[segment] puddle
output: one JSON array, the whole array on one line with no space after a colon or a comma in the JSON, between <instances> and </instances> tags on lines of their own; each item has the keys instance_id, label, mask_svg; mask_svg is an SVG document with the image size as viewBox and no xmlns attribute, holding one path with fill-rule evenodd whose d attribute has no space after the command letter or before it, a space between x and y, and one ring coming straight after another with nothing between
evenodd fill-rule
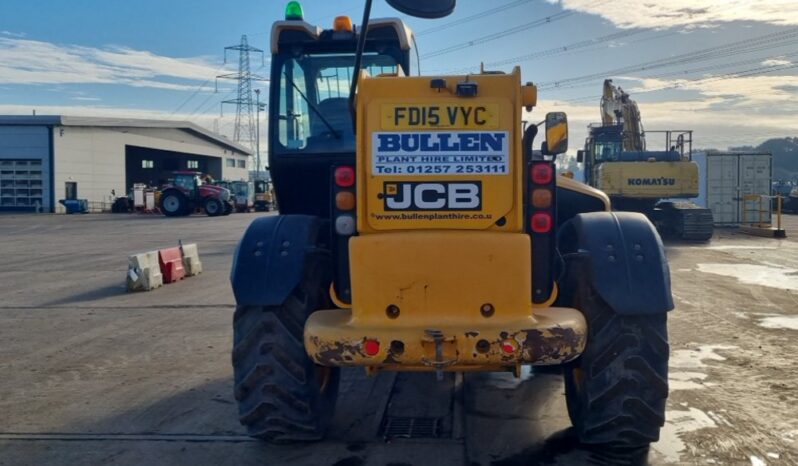
<instances>
[{"instance_id":1,"label":"puddle","mask_svg":"<svg viewBox=\"0 0 798 466\"><path fill-rule=\"evenodd\" d=\"M690 390L706 388L707 385L703 384L702 381L707 378L707 374L699 372L675 372L671 371L669 375L669 387L670 391L681 390Z\"/></svg>"},{"instance_id":2,"label":"puddle","mask_svg":"<svg viewBox=\"0 0 798 466\"><path fill-rule=\"evenodd\" d=\"M765 328L774 329L783 329L798 330L798 315L791 316L775 316L767 317L759 321L758 325Z\"/></svg>"},{"instance_id":3,"label":"puddle","mask_svg":"<svg viewBox=\"0 0 798 466\"><path fill-rule=\"evenodd\" d=\"M716 423L704 412L696 408L691 408L685 411L677 410L668 410L666 413L666 422L661 431L660 436L660 440L656 443L652 444L652 449L656 451L663 456L666 462L679 464L681 453L686 449L686 445L680 436L700 429L717 427Z\"/></svg>"},{"instance_id":4,"label":"puddle","mask_svg":"<svg viewBox=\"0 0 798 466\"><path fill-rule=\"evenodd\" d=\"M702 368L708 366L703 362L707 360L724 361L726 358L716 353L717 350L726 350L737 349L737 346L725 345L707 345L692 349L673 350L670 355L669 366L671 367L684 369L689 368Z\"/></svg>"},{"instance_id":5,"label":"puddle","mask_svg":"<svg viewBox=\"0 0 798 466\"><path fill-rule=\"evenodd\" d=\"M713 250L770 250L774 250L778 248L771 246L744 245L718 245L716 246L707 246L700 249Z\"/></svg>"},{"instance_id":6,"label":"puddle","mask_svg":"<svg viewBox=\"0 0 798 466\"><path fill-rule=\"evenodd\" d=\"M708 264L698 264L698 271L707 273L736 278L740 282L746 284L764 286L783 289L787 290L798 291L798 270L789 268L774 266L747 264L727 264L712 263Z\"/></svg>"}]
</instances>

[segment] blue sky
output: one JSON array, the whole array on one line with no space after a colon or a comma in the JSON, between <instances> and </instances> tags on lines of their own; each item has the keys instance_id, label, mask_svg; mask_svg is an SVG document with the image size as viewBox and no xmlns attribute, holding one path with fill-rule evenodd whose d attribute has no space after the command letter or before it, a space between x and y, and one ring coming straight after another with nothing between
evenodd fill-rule
<instances>
[{"instance_id":1,"label":"blue sky","mask_svg":"<svg viewBox=\"0 0 798 466\"><path fill-rule=\"evenodd\" d=\"M547 110L565 110L570 114L573 150L583 139L587 122L598 120L598 98L604 77L614 78L638 100L647 129L694 129L697 146L724 148L731 145L756 144L769 137L798 136L798 0L498 0L494 1L460 0L453 16L433 21L401 16L381 0L375 0L373 17L400 16L417 32L424 75L477 69L481 61L506 71L515 63L521 65L524 80L540 83L540 106L529 119L540 119ZM221 117L218 102L229 95L230 83L223 83L219 93L214 93L214 75L234 70L233 65L223 66L223 47L236 44L245 33L253 46L267 50L270 23L282 17L285 1L136 0L3 0L0 4L0 114L51 113L186 119L231 135L235 109L229 107ZM359 23L363 0L304 0L306 20L330 28L334 15L347 14ZM268 75L268 56L258 73ZM253 68L261 67L260 59L253 59ZM503 5L507 8L480 15ZM442 28L458 20L463 24ZM491 40L494 34L507 34Z\"/></svg>"}]
</instances>

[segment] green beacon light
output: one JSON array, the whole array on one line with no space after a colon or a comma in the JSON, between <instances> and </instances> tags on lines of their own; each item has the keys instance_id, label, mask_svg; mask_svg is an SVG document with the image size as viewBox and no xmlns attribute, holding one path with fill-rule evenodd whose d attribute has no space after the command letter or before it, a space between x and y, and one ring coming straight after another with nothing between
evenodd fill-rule
<instances>
[{"instance_id":1,"label":"green beacon light","mask_svg":"<svg viewBox=\"0 0 798 466\"><path fill-rule=\"evenodd\" d=\"M285 20L303 20L304 15L303 10L301 4L297 1L291 1L286 5L285 16Z\"/></svg>"}]
</instances>

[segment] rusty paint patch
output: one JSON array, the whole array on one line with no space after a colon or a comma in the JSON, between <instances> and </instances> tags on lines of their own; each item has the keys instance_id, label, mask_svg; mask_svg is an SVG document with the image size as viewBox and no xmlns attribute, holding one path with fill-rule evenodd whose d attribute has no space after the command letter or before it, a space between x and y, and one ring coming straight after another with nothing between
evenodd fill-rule
<instances>
[{"instance_id":1,"label":"rusty paint patch","mask_svg":"<svg viewBox=\"0 0 798 466\"><path fill-rule=\"evenodd\" d=\"M366 357L359 344L351 344L344 342L334 342L330 343L325 341L321 341L318 337L314 336L310 338L313 349L313 359L323 365L330 365L335 366L347 361L352 361L357 358L362 358Z\"/></svg>"},{"instance_id":2,"label":"rusty paint patch","mask_svg":"<svg viewBox=\"0 0 798 466\"><path fill-rule=\"evenodd\" d=\"M585 334L576 332L573 328L560 328L556 327L548 329L530 329L525 331L526 337L523 342L523 350L524 358L538 364L557 364L567 362L574 359L580 355L584 349L585 343Z\"/></svg>"}]
</instances>

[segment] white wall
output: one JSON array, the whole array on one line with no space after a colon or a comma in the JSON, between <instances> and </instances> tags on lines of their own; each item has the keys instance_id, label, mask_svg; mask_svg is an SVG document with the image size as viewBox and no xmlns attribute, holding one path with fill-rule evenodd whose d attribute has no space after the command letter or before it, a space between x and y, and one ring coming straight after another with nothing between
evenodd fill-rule
<instances>
[{"instance_id":1,"label":"white wall","mask_svg":"<svg viewBox=\"0 0 798 466\"><path fill-rule=\"evenodd\" d=\"M249 157L237 153L180 129L145 128L123 128L63 126L53 128L55 177L56 212L64 212L64 208L56 202L65 197L65 182L70 181L78 182L78 198L87 199L91 202L107 202L112 199L111 190L115 191L117 196L125 194L125 146L129 145L222 158L222 171L224 179L238 180L248 178L248 168L238 168L238 160L246 161ZM236 168L230 168L225 165L228 158L236 159Z\"/></svg>"}]
</instances>

